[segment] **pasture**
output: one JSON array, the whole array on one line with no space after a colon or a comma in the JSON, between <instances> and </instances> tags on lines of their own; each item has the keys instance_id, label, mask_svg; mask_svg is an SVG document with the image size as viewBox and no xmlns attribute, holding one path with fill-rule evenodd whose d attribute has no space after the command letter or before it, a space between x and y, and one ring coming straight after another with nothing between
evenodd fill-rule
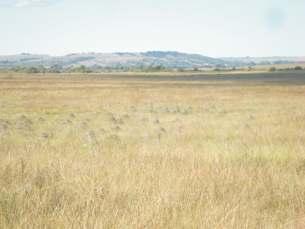
<instances>
[{"instance_id":1,"label":"pasture","mask_svg":"<svg viewBox=\"0 0 305 229\"><path fill-rule=\"evenodd\" d=\"M292 72L288 73L274 73L226 75L131 75L21 75L2 73L0 77L0 228L296 228L305 228L305 72Z\"/></svg>"}]
</instances>

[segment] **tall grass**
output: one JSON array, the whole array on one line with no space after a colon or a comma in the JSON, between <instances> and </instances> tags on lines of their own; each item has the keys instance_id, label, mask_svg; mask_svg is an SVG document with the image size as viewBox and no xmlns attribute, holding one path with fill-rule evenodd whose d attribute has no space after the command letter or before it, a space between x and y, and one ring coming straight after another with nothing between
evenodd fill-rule
<instances>
[{"instance_id":1,"label":"tall grass","mask_svg":"<svg viewBox=\"0 0 305 229\"><path fill-rule=\"evenodd\" d=\"M218 86L163 84L139 82L121 83L114 81L86 81L68 80L32 81L26 84L18 84L18 79L3 81L0 91L0 228L305 228L305 222L305 96L305 88L301 86Z\"/></svg>"}]
</instances>

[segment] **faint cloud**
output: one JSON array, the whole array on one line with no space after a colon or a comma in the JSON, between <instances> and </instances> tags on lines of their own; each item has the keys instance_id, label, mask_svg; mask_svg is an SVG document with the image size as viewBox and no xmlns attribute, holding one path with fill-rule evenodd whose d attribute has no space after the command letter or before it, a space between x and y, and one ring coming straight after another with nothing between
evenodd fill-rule
<instances>
[{"instance_id":1,"label":"faint cloud","mask_svg":"<svg viewBox=\"0 0 305 229\"><path fill-rule=\"evenodd\" d=\"M270 29L279 29L284 26L286 19L286 15L284 11L280 8L271 8L266 12L265 17L265 22L266 26Z\"/></svg>"},{"instance_id":2,"label":"faint cloud","mask_svg":"<svg viewBox=\"0 0 305 229\"><path fill-rule=\"evenodd\" d=\"M0 6L15 7L24 7L41 6L46 6L52 4L53 4L59 1L60 0L0 0Z\"/></svg>"}]
</instances>

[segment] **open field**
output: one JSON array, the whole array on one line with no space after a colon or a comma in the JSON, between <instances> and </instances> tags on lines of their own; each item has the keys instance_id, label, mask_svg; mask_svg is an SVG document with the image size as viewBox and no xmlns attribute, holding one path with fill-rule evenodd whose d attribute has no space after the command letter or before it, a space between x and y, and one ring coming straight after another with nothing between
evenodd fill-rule
<instances>
[{"instance_id":1,"label":"open field","mask_svg":"<svg viewBox=\"0 0 305 229\"><path fill-rule=\"evenodd\" d=\"M40 76L5 74L0 75L0 228L305 228L305 72L276 73L202 76L196 75L189 76L175 75L166 76L100 75L52 75Z\"/></svg>"}]
</instances>

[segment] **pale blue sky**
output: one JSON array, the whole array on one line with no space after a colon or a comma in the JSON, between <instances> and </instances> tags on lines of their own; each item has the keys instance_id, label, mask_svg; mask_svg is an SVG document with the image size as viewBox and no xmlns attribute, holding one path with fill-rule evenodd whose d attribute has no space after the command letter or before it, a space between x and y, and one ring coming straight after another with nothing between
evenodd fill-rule
<instances>
[{"instance_id":1,"label":"pale blue sky","mask_svg":"<svg viewBox=\"0 0 305 229\"><path fill-rule=\"evenodd\" d=\"M97 52L167 50L172 50L202 54L216 57L227 56L305 56L305 0L166 0L29 0L0 0L0 54L14 54L24 52L59 55L75 52Z\"/></svg>"}]
</instances>

